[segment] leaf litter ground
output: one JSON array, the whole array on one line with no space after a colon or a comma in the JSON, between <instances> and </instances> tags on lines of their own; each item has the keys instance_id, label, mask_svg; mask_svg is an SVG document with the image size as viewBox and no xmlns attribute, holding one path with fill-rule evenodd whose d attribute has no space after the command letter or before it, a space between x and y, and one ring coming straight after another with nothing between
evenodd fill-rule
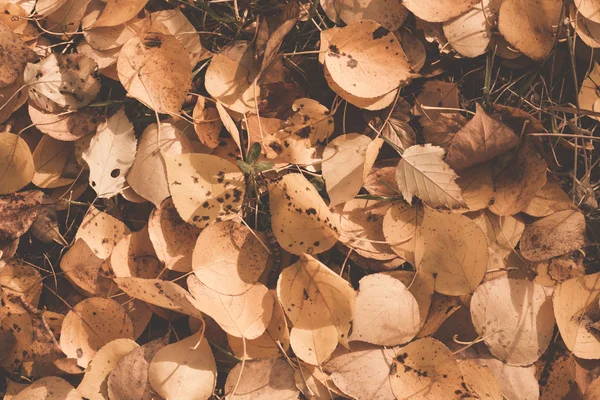
<instances>
[{"instance_id":1,"label":"leaf litter ground","mask_svg":"<svg viewBox=\"0 0 600 400\"><path fill-rule=\"evenodd\" d=\"M0 361L4 399L292 399L305 398L406 399L597 399L600 385L600 277L597 128L600 117L599 73L600 7L599 1L435 0L292 1L95 0L0 1Z\"/></svg>"}]
</instances>

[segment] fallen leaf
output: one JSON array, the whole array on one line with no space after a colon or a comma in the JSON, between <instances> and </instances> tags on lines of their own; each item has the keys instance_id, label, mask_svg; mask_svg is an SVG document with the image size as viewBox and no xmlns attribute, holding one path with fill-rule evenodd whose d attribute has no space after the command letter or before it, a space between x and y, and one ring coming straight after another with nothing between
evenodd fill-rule
<instances>
[{"instance_id":1,"label":"fallen leaf","mask_svg":"<svg viewBox=\"0 0 600 400\"><path fill-rule=\"evenodd\" d=\"M157 124L150 124L143 132L139 139L134 161L127 173L127 181L136 193L152 202L157 208L170 194L167 178L167 172L163 154L170 154L174 155L193 152L193 148L186 136L173 123L167 122L161 123L159 127Z\"/></svg>"},{"instance_id":2,"label":"fallen leaf","mask_svg":"<svg viewBox=\"0 0 600 400\"><path fill-rule=\"evenodd\" d=\"M334 22L341 20L348 24L361 20L372 20L378 23L388 30L393 31L397 30L403 23L409 15L408 10L400 3L386 0L381 2L370 0L364 0L354 3L349 3L339 0L320 0L320 3L327 16Z\"/></svg>"},{"instance_id":3,"label":"fallen leaf","mask_svg":"<svg viewBox=\"0 0 600 400\"><path fill-rule=\"evenodd\" d=\"M600 294L600 273L590 274L565 281L556 288L553 299L556 321L562 337L567 347L575 356L585 359L596 359L600 357L600 342L597 335L597 331L592 325L597 321L598 303L598 298Z\"/></svg>"},{"instance_id":4,"label":"fallen leaf","mask_svg":"<svg viewBox=\"0 0 600 400\"><path fill-rule=\"evenodd\" d=\"M273 233L281 247L290 253L300 255L304 253L313 254L319 254L334 246L339 236L339 229L336 225L333 216L314 187L302 174L286 174L281 180L269 184L269 192L271 219Z\"/></svg>"},{"instance_id":5,"label":"fallen leaf","mask_svg":"<svg viewBox=\"0 0 600 400\"><path fill-rule=\"evenodd\" d=\"M436 274L435 290L445 295L460 295L472 293L481 282L486 271L488 257L487 242L485 234L477 224L466 217L459 214L436 211L425 207L423 221L416 239L415 257L417 270L428 272Z\"/></svg>"},{"instance_id":6,"label":"fallen leaf","mask_svg":"<svg viewBox=\"0 0 600 400\"><path fill-rule=\"evenodd\" d=\"M228 46L222 48L220 52L214 55L206 72L205 83L206 90L209 94L228 108L239 113L256 112L257 102L261 95L260 86L256 84L255 79L259 71L259 65L254 59L249 41L236 41Z\"/></svg>"},{"instance_id":7,"label":"fallen leaf","mask_svg":"<svg viewBox=\"0 0 600 400\"><path fill-rule=\"evenodd\" d=\"M22 297L24 301L30 304L34 307L38 306L39 299L41 295L43 286L42 279L38 271L34 267L14 259L0 264L0 287L2 292L11 296Z\"/></svg>"},{"instance_id":8,"label":"fallen leaf","mask_svg":"<svg viewBox=\"0 0 600 400\"><path fill-rule=\"evenodd\" d=\"M394 350L354 341L350 346L350 351L336 352L331 359L324 365L323 369L331 374L331 379L337 388L347 395L358 400L395 400L390 381L390 367L393 362Z\"/></svg>"},{"instance_id":9,"label":"fallen leaf","mask_svg":"<svg viewBox=\"0 0 600 400\"><path fill-rule=\"evenodd\" d=\"M277 358L271 358L263 360L255 360L247 361L244 366L240 362L230 371L225 384L225 395L227 399L237 400L266 399L292 400L299 398L299 390L295 387L294 370L285 359ZM236 388L235 393L232 391Z\"/></svg>"},{"instance_id":10,"label":"fallen leaf","mask_svg":"<svg viewBox=\"0 0 600 400\"><path fill-rule=\"evenodd\" d=\"M539 217L545 217L560 211L573 210L576 208L571 199L561 187L561 186L558 182L547 180L546 184L537 192L535 196L522 211L530 216Z\"/></svg>"},{"instance_id":11,"label":"fallen leaf","mask_svg":"<svg viewBox=\"0 0 600 400\"><path fill-rule=\"evenodd\" d=\"M150 385L148 381L148 369L151 361L159 350L165 346L168 342L163 338L159 338L134 349L120 359L112 371L109 373L107 381L108 397L112 400L147 399L151 399L152 395Z\"/></svg>"},{"instance_id":12,"label":"fallen leaf","mask_svg":"<svg viewBox=\"0 0 600 400\"><path fill-rule=\"evenodd\" d=\"M471 9L462 14L443 23L443 31L448 42L456 52L464 56L474 58L486 52L491 41L492 35L490 20L493 20L487 13L485 4L490 1L481 1L479 4L475 3Z\"/></svg>"},{"instance_id":13,"label":"fallen leaf","mask_svg":"<svg viewBox=\"0 0 600 400\"><path fill-rule=\"evenodd\" d=\"M423 208L418 206L413 206L400 202L391 206L386 213L382 225L383 233L387 242L391 243L390 248L403 259L415 266L415 254L417 239L419 234L419 230L423 220Z\"/></svg>"},{"instance_id":14,"label":"fallen leaf","mask_svg":"<svg viewBox=\"0 0 600 400\"><path fill-rule=\"evenodd\" d=\"M301 138L309 138L312 145L325 140L334 132L334 120L329 109L313 99L307 98L301 98L294 101L292 108L293 114L287 120L282 130L286 133L292 135L296 135Z\"/></svg>"},{"instance_id":15,"label":"fallen leaf","mask_svg":"<svg viewBox=\"0 0 600 400\"><path fill-rule=\"evenodd\" d=\"M176 342L162 347L155 355L150 363L148 371L148 380L153 389L160 395L167 399L190 400L208 400L212 395L216 385L217 371L215 360L207 340L198 333Z\"/></svg>"},{"instance_id":16,"label":"fallen leaf","mask_svg":"<svg viewBox=\"0 0 600 400\"><path fill-rule=\"evenodd\" d=\"M279 277L277 285L277 294L287 316L293 325L290 337L291 346L297 356L309 364L320 365L327 360L339 342L346 345L351 322L354 318L356 294L350 284L319 261L310 255L303 254L297 262L282 271Z\"/></svg>"},{"instance_id":17,"label":"fallen leaf","mask_svg":"<svg viewBox=\"0 0 600 400\"><path fill-rule=\"evenodd\" d=\"M207 50L203 48L200 39L200 34L193 32L196 30L193 25L180 10L176 9L156 11L150 14L153 24L158 23L162 24L168 33L174 36L185 48L189 52L192 68L201 60L209 57L211 53Z\"/></svg>"},{"instance_id":18,"label":"fallen leaf","mask_svg":"<svg viewBox=\"0 0 600 400\"><path fill-rule=\"evenodd\" d=\"M546 350L552 340L554 328L554 317L551 299L542 286L528 281L516 279L499 278L481 284L474 292L471 302L471 314L474 327L478 333L484 340L493 355L510 365L523 366L529 365L536 361Z\"/></svg>"},{"instance_id":19,"label":"fallen leaf","mask_svg":"<svg viewBox=\"0 0 600 400\"><path fill-rule=\"evenodd\" d=\"M534 60L542 61L550 55L555 43L555 28L559 23L563 7L563 2L559 0L542 1L538 0L507 0L502 3L499 12L498 29L507 41L518 50Z\"/></svg>"},{"instance_id":20,"label":"fallen leaf","mask_svg":"<svg viewBox=\"0 0 600 400\"><path fill-rule=\"evenodd\" d=\"M494 213L502 216L509 215L513 215L523 210L535 196L538 191L545 185L547 164L529 140L526 140L517 150L509 164L494 177L496 191L493 204L488 208Z\"/></svg>"},{"instance_id":21,"label":"fallen leaf","mask_svg":"<svg viewBox=\"0 0 600 400\"><path fill-rule=\"evenodd\" d=\"M455 182L458 177L454 171L443 160L444 150L440 147L428 144L413 146L404 151L396 172L396 180L405 200L410 204L414 196L418 197L431 207L459 208L465 206L460 187Z\"/></svg>"},{"instance_id":22,"label":"fallen leaf","mask_svg":"<svg viewBox=\"0 0 600 400\"><path fill-rule=\"evenodd\" d=\"M141 229L125 236L117 243L112 252L110 258L111 269L116 277L136 277L152 279L160 275L163 270L163 266L157 257L150 238L148 226L145 226Z\"/></svg>"},{"instance_id":23,"label":"fallen leaf","mask_svg":"<svg viewBox=\"0 0 600 400\"><path fill-rule=\"evenodd\" d=\"M458 364L464 380L469 390L483 399L498 400L504 400L499 385L493 372L487 367L474 360L461 360Z\"/></svg>"},{"instance_id":24,"label":"fallen leaf","mask_svg":"<svg viewBox=\"0 0 600 400\"><path fill-rule=\"evenodd\" d=\"M21 137L9 132L0 132L0 194L8 194L16 191L24 187L32 181L34 174L34 163L32 154L27 144Z\"/></svg>"},{"instance_id":25,"label":"fallen leaf","mask_svg":"<svg viewBox=\"0 0 600 400\"><path fill-rule=\"evenodd\" d=\"M58 377L43 377L33 383L22 390L15 396L11 399L16 400L81 400L82 398L74 387L69 383L63 379Z\"/></svg>"},{"instance_id":26,"label":"fallen leaf","mask_svg":"<svg viewBox=\"0 0 600 400\"><path fill-rule=\"evenodd\" d=\"M133 339L133 324L122 305L113 300L96 297L83 300L73 307L66 315L62 325L60 340L60 346L62 350L68 357L77 359L77 364L82 367L87 367L101 347L115 339Z\"/></svg>"},{"instance_id":27,"label":"fallen leaf","mask_svg":"<svg viewBox=\"0 0 600 400\"><path fill-rule=\"evenodd\" d=\"M100 82L93 74L98 65L90 58L82 54L60 54L52 53L37 64L28 64L25 70L25 82L29 87L29 98L41 109L51 113L61 112L65 109L72 110L80 108L91 103L100 90Z\"/></svg>"},{"instance_id":28,"label":"fallen leaf","mask_svg":"<svg viewBox=\"0 0 600 400\"><path fill-rule=\"evenodd\" d=\"M242 224L231 221L221 221L213 224L204 229L199 236L194 249L192 263L194 272L197 278L210 289L225 295L234 296L241 295L252 289L267 266L269 259L269 253L260 237L249 228Z\"/></svg>"},{"instance_id":29,"label":"fallen leaf","mask_svg":"<svg viewBox=\"0 0 600 400\"><path fill-rule=\"evenodd\" d=\"M200 233L200 229L183 221L177 211L171 198L167 198L161 203L160 207L153 210L150 215L148 222L148 228L149 238L153 246L159 260L163 262L166 268L181 272L188 272L192 270L192 254L198 237Z\"/></svg>"},{"instance_id":30,"label":"fallen leaf","mask_svg":"<svg viewBox=\"0 0 600 400\"><path fill-rule=\"evenodd\" d=\"M73 285L75 289L81 292L86 296L107 296L114 293L113 285L110 279L104 276L103 266L105 261L97 256L83 239L77 239L60 260L60 267L66 279Z\"/></svg>"},{"instance_id":31,"label":"fallen leaf","mask_svg":"<svg viewBox=\"0 0 600 400\"><path fill-rule=\"evenodd\" d=\"M535 366L526 367L512 366L506 364L490 356L476 358L477 362L489 368L496 377L502 393L504 397L509 399L530 400L539 400L539 385L535 376Z\"/></svg>"},{"instance_id":32,"label":"fallen leaf","mask_svg":"<svg viewBox=\"0 0 600 400\"><path fill-rule=\"evenodd\" d=\"M235 217L241 208L245 190L245 185L242 173L237 166L226 160L212 155L202 154L183 154L179 155L163 154L166 163L169 188L176 208L183 220L199 228L204 228L213 222Z\"/></svg>"},{"instance_id":33,"label":"fallen leaf","mask_svg":"<svg viewBox=\"0 0 600 400\"><path fill-rule=\"evenodd\" d=\"M68 185L75 181L74 177L63 176L69 157L72 157L74 147L72 143L59 141L49 136L43 136L33 152L34 172L32 183L41 188L54 188Z\"/></svg>"},{"instance_id":34,"label":"fallen leaf","mask_svg":"<svg viewBox=\"0 0 600 400\"><path fill-rule=\"evenodd\" d=\"M124 277L120 278L113 278L118 287L131 297L141 300L153 305L202 319L202 314L198 308L198 303L190 293L174 282L157 279L148 279L133 277Z\"/></svg>"},{"instance_id":35,"label":"fallen leaf","mask_svg":"<svg viewBox=\"0 0 600 400\"><path fill-rule=\"evenodd\" d=\"M494 196L494 185L491 166L487 163L474 166L465 170L461 171L460 175L456 182L461 189L463 198L469 211L476 211L487 208L490 204Z\"/></svg>"},{"instance_id":36,"label":"fallen leaf","mask_svg":"<svg viewBox=\"0 0 600 400\"><path fill-rule=\"evenodd\" d=\"M397 399L417 399L430 400L461 399L464 394L466 398L474 397L464 383L462 375L454 356L446 346L437 340L429 338L417 340L399 348L395 353L389 377L393 393Z\"/></svg>"},{"instance_id":37,"label":"fallen leaf","mask_svg":"<svg viewBox=\"0 0 600 400\"><path fill-rule=\"evenodd\" d=\"M29 115L36 128L47 135L57 140L64 141L75 141L89 135L96 133L98 126L104 118L93 108L86 108L76 111L63 112L58 114L48 113L37 107L33 102L29 102L28 107Z\"/></svg>"},{"instance_id":38,"label":"fallen leaf","mask_svg":"<svg viewBox=\"0 0 600 400\"><path fill-rule=\"evenodd\" d=\"M97 209L92 204L89 208L75 235L75 239L81 239L86 242L95 255L99 258L104 260L108 258L116 244L126 235L131 232L124 223L110 215Z\"/></svg>"},{"instance_id":39,"label":"fallen leaf","mask_svg":"<svg viewBox=\"0 0 600 400\"><path fill-rule=\"evenodd\" d=\"M404 6L418 17L429 22L442 22L447 21L464 13L472 7L476 5L480 0L426 0L422 1L418 0L404 0Z\"/></svg>"},{"instance_id":40,"label":"fallen leaf","mask_svg":"<svg viewBox=\"0 0 600 400\"><path fill-rule=\"evenodd\" d=\"M600 4L595 0L574 0L574 4L577 9L577 11L581 14L586 18L591 20L597 23L600 23Z\"/></svg>"},{"instance_id":41,"label":"fallen leaf","mask_svg":"<svg viewBox=\"0 0 600 400\"><path fill-rule=\"evenodd\" d=\"M205 285L194 275L190 275L187 280L189 290L199 306L201 311L213 318L225 332L233 336L249 339L255 339L262 335L266 330L273 313L273 306L274 300L267 287L259 283L254 284L250 289L241 295L233 296L225 295L211 289Z\"/></svg>"},{"instance_id":42,"label":"fallen leaf","mask_svg":"<svg viewBox=\"0 0 600 400\"><path fill-rule=\"evenodd\" d=\"M117 63L117 70L119 79L129 94L151 109L158 113L168 114L172 116L178 115L186 96L191 83L192 71L188 53L184 46L173 36L161 33L149 31L140 36L134 36L123 45ZM188 62L181 62L187 56ZM119 0L110 0L116 3Z\"/></svg>"},{"instance_id":43,"label":"fallen leaf","mask_svg":"<svg viewBox=\"0 0 600 400\"><path fill-rule=\"evenodd\" d=\"M366 276L359 281L360 286L356 300L356 307L350 340L359 341L386 346L393 346L406 343L413 339L420 330L422 323L418 303L414 296L401 281L391 276L380 273Z\"/></svg>"},{"instance_id":44,"label":"fallen leaf","mask_svg":"<svg viewBox=\"0 0 600 400\"><path fill-rule=\"evenodd\" d=\"M412 70L403 49L391 32L374 21L362 20L351 23L338 31L331 37L325 58L325 65L333 80L338 85L345 91L355 96L365 98L373 98L384 95L407 83L412 78Z\"/></svg>"},{"instance_id":45,"label":"fallen leaf","mask_svg":"<svg viewBox=\"0 0 600 400\"><path fill-rule=\"evenodd\" d=\"M205 97L198 97L197 101L194 107L193 112L194 129L199 140L205 145L210 148L214 148L218 146L220 141L219 136L222 129L223 125L216 107L207 107L207 103Z\"/></svg>"},{"instance_id":46,"label":"fallen leaf","mask_svg":"<svg viewBox=\"0 0 600 400\"><path fill-rule=\"evenodd\" d=\"M0 218L0 241L13 241L27 232L38 216L40 212L44 194L40 191L26 191L12 194L0 195L0 214L3 218Z\"/></svg>"},{"instance_id":47,"label":"fallen leaf","mask_svg":"<svg viewBox=\"0 0 600 400\"><path fill-rule=\"evenodd\" d=\"M541 261L568 253L584 247L586 243L585 236L585 217L581 212L572 210L566 210L557 212L526 226L521 241L520 249L523 257L531 261Z\"/></svg>"},{"instance_id":48,"label":"fallen leaf","mask_svg":"<svg viewBox=\"0 0 600 400\"><path fill-rule=\"evenodd\" d=\"M104 400L108 398L108 384L107 382L109 373L114 369L122 358L140 346L135 341L125 338L120 339L116 339L106 344L98 350L88 367L81 382L77 388L78 393L91 400Z\"/></svg>"},{"instance_id":49,"label":"fallen leaf","mask_svg":"<svg viewBox=\"0 0 600 400\"><path fill-rule=\"evenodd\" d=\"M516 146L519 144L519 139L511 129L498 120L488 115L481 105L477 104L477 108L475 116L460 130L456 134L450 146L445 160L450 167L456 171L460 171L473 166L490 160Z\"/></svg>"}]
</instances>

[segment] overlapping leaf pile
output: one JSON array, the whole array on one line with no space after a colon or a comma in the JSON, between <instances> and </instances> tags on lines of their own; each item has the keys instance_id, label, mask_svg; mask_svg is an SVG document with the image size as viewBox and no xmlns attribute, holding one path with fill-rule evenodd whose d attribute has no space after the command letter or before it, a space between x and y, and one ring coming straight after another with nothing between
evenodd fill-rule
<instances>
[{"instance_id":1,"label":"overlapping leaf pile","mask_svg":"<svg viewBox=\"0 0 600 400\"><path fill-rule=\"evenodd\" d=\"M0 364L6 373L5 399L167 400L340 398L371 399L529 399L598 398L600 391L600 272L583 262L598 239L587 239L586 228L598 207L591 182L596 161L588 120L547 113L534 97L520 103L539 111L537 118L516 107L492 104L492 70L555 58L564 37L573 52L576 35L591 48L600 47L600 3L595 0L403 0L322 0L318 3L284 2L263 16L250 1L228 6L203 2L130 0L0 0L0 214ZM564 105L553 110L600 119L600 66L587 54L591 72L574 91L579 108ZM482 55L487 61L482 97L469 98L443 66ZM312 49L287 53L314 27ZM513 91L511 83L503 82L496 98Z\"/></svg>"}]
</instances>

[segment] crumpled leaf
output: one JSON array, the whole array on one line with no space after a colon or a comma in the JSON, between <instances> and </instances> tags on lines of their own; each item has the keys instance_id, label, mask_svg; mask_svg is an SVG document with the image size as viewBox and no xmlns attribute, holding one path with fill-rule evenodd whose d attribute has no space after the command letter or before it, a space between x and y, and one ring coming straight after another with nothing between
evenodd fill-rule
<instances>
[{"instance_id":1,"label":"crumpled leaf","mask_svg":"<svg viewBox=\"0 0 600 400\"><path fill-rule=\"evenodd\" d=\"M27 232L38 216L40 212L44 194L40 191L26 191L18 193L4 195L0 195L0 241L12 241L18 238Z\"/></svg>"}]
</instances>

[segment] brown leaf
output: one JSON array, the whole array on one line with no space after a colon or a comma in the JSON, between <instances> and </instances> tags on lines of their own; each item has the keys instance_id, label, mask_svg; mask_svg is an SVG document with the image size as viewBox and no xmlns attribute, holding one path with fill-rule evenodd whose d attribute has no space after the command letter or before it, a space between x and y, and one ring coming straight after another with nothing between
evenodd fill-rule
<instances>
[{"instance_id":1,"label":"brown leaf","mask_svg":"<svg viewBox=\"0 0 600 400\"><path fill-rule=\"evenodd\" d=\"M271 359L247 361L243 367L240 362L230 371L225 384L225 394L228 399L237 400L268 399L289 400L298 399L299 391L296 387L294 376L294 369L289 365L287 361L281 358L269 358ZM234 395L233 388L237 388Z\"/></svg>"},{"instance_id":2,"label":"brown leaf","mask_svg":"<svg viewBox=\"0 0 600 400\"><path fill-rule=\"evenodd\" d=\"M539 220L530 225L526 226L521 242L521 254L527 259L531 261L540 261L565 254L579 249L585 245L585 218L582 212L571 210L557 212Z\"/></svg>"},{"instance_id":3,"label":"brown leaf","mask_svg":"<svg viewBox=\"0 0 600 400\"><path fill-rule=\"evenodd\" d=\"M480 163L486 162L516 146L519 144L519 139L511 129L499 121L490 116L486 113L481 105L477 104L477 110L475 116L455 135L446 157L446 161L455 171L460 171Z\"/></svg>"},{"instance_id":4,"label":"brown leaf","mask_svg":"<svg viewBox=\"0 0 600 400\"><path fill-rule=\"evenodd\" d=\"M43 194L41 191L26 191L24 192L0 196L0 241L12 241L23 235L31 226L40 213Z\"/></svg>"}]
</instances>

